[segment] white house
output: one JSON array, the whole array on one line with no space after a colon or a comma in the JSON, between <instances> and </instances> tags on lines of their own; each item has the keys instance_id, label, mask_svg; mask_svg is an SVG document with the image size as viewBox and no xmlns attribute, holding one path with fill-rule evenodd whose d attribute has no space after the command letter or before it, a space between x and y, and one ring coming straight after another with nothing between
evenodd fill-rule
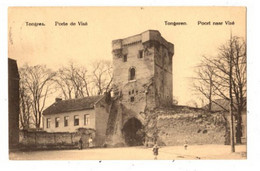
<instances>
[{"instance_id":1,"label":"white house","mask_svg":"<svg viewBox=\"0 0 260 171\"><path fill-rule=\"evenodd\" d=\"M106 96L90 96L92 97L87 97L76 99L64 100L56 98L55 102L43 111L43 129L47 132L75 132L79 128L91 128L96 131L95 142L96 144L101 145L105 140L107 123L109 115L109 106L106 102Z\"/></svg>"}]
</instances>

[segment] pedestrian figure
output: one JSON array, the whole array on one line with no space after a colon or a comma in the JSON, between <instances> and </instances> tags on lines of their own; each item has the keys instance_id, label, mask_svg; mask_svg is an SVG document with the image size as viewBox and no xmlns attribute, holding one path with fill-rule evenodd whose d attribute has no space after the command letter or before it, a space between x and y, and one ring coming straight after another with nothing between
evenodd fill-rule
<instances>
[{"instance_id":1,"label":"pedestrian figure","mask_svg":"<svg viewBox=\"0 0 260 171\"><path fill-rule=\"evenodd\" d=\"M185 139L184 149L187 150L188 144L186 140Z\"/></svg>"},{"instance_id":2,"label":"pedestrian figure","mask_svg":"<svg viewBox=\"0 0 260 171\"><path fill-rule=\"evenodd\" d=\"M79 150L83 150L82 149L83 142L81 137L79 140L79 145L78 143L79 147L78 146Z\"/></svg>"},{"instance_id":3,"label":"pedestrian figure","mask_svg":"<svg viewBox=\"0 0 260 171\"><path fill-rule=\"evenodd\" d=\"M93 141L91 136L88 141L89 145L89 148L93 147Z\"/></svg>"},{"instance_id":4,"label":"pedestrian figure","mask_svg":"<svg viewBox=\"0 0 260 171\"><path fill-rule=\"evenodd\" d=\"M159 150L159 147L156 142L155 145L153 147L154 160L157 160L157 158Z\"/></svg>"}]
</instances>

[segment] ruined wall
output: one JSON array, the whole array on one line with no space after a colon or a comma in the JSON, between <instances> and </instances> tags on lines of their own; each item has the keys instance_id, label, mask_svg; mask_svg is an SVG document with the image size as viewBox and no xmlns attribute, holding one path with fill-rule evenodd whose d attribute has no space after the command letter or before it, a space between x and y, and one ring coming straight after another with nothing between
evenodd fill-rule
<instances>
[{"instance_id":1,"label":"ruined wall","mask_svg":"<svg viewBox=\"0 0 260 171\"><path fill-rule=\"evenodd\" d=\"M223 116L223 114L219 113L208 113L202 110L195 110L187 108L184 108L180 110L172 109L158 109L152 112L156 116L155 120L155 124L157 128L158 132L158 140L161 145L184 145L186 140L188 144L225 144L226 130L226 122Z\"/></svg>"}]
</instances>

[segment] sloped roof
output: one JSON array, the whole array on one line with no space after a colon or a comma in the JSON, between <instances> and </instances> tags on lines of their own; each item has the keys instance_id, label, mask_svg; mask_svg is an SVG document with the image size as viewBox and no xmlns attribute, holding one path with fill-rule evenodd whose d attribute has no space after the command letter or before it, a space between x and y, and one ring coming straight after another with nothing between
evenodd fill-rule
<instances>
[{"instance_id":1,"label":"sloped roof","mask_svg":"<svg viewBox=\"0 0 260 171\"><path fill-rule=\"evenodd\" d=\"M76 99L64 100L59 101L54 103L43 111L43 115L46 115L55 114L67 112L84 110L88 109L92 109L94 108L94 104L100 100L100 99L105 96L101 95L103 96L93 96L81 98Z\"/></svg>"}]
</instances>

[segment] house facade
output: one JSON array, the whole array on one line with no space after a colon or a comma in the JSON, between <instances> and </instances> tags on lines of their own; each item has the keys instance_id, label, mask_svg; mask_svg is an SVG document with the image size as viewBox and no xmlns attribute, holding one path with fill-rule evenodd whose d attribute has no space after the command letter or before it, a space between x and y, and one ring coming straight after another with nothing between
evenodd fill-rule
<instances>
[{"instance_id":1,"label":"house facade","mask_svg":"<svg viewBox=\"0 0 260 171\"><path fill-rule=\"evenodd\" d=\"M105 139L106 127L109 114L109 105L105 102L106 96L93 96L91 97L87 97L76 99L64 100L57 98L53 104L44 110L43 115L43 127L44 131L49 132L77 132L77 128L82 128L91 129L95 130L95 138L94 136L95 145L99 146L103 144Z\"/></svg>"}]
</instances>

